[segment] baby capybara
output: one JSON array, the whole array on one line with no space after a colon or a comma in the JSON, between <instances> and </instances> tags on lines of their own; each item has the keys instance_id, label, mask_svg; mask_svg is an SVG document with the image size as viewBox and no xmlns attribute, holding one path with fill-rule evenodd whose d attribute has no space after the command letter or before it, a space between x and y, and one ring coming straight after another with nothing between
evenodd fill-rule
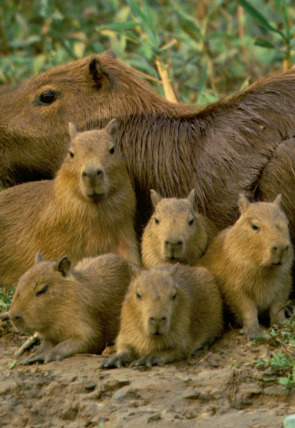
<instances>
[{"instance_id":1,"label":"baby capybara","mask_svg":"<svg viewBox=\"0 0 295 428\"><path fill-rule=\"evenodd\" d=\"M163 198L155 191L151 189L151 198L154 208L154 212L147 225L143 233L141 249L143 266L146 268L165 263L172 263L179 262L191 265L194 265L197 261L205 252L210 242L217 232L217 230L212 222L203 215L197 212L195 205L195 190L192 190L187 198Z\"/></svg>"},{"instance_id":2,"label":"baby capybara","mask_svg":"<svg viewBox=\"0 0 295 428\"><path fill-rule=\"evenodd\" d=\"M74 354L87 352L100 353L106 345L113 342L119 330L119 319L122 302L131 278L128 263L116 254L109 254L83 259L72 269L70 260L66 255L57 261L44 261L39 257L36 264L22 275L17 286L9 312L9 318L18 330L29 333L37 331L42 340L41 346L33 354L23 361L24 364L36 362L48 362L54 360L61 360Z\"/></svg>"},{"instance_id":3,"label":"baby capybara","mask_svg":"<svg viewBox=\"0 0 295 428\"><path fill-rule=\"evenodd\" d=\"M148 270L139 272L131 284L123 303L121 315L120 330L116 340L116 346L117 354L101 364L101 368L119 367L133 363L130 365L155 365L168 363L177 360L188 358L191 353L204 345L212 342L222 331L222 300L217 286L212 275L205 269L176 264L172 266L166 265L154 267Z\"/></svg>"},{"instance_id":4,"label":"baby capybara","mask_svg":"<svg viewBox=\"0 0 295 428\"><path fill-rule=\"evenodd\" d=\"M239 322L243 327L242 331L249 339L261 335L262 331L259 325L258 314L269 309L271 325L285 321L284 307L291 289L291 268L293 257L293 249L290 241L287 217L280 208L281 194L272 202L262 202L250 203L245 196L240 195L239 204L240 216L234 225L220 232L213 240L204 256L200 259L199 264L208 268L217 280L219 286L226 303L234 314Z\"/></svg>"},{"instance_id":5,"label":"baby capybara","mask_svg":"<svg viewBox=\"0 0 295 428\"><path fill-rule=\"evenodd\" d=\"M132 263L139 264L139 256L134 229L135 195L122 157L116 148L116 122L112 121L103 129L78 133L74 125L70 124L71 143L66 157L55 179L23 184L8 189L0 193L0 283L16 284L21 274L33 265L35 254L40 251L45 259L56 260L66 253L75 264L81 258L114 251Z\"/></svg>"}]
</instances>

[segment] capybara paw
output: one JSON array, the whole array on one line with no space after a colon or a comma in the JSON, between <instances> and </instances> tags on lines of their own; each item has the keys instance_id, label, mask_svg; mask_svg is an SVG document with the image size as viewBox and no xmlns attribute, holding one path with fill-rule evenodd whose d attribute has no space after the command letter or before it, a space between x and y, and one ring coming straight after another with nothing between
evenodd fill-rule
<instances>
[{"instance_id":1,"label":"capybara paw","mask_svg":"<svg viewBox=\"0 0 295 428\"><path fill-rule=\"evenodd\" d=\"M150 367L158 365L164 365L164 363L163 359L157 356L153 355L146 355L136 360L131 363L130 368L133 367L144 366L148 366Z\"/></svg>"},{"instance_id":2,"label":"capybara paw","mask_svg":"<svg viewBox=\"0 0 295 428\"><path fill-rule=\"evenodd\" d=\"M100 366L101 369L118 368L124 367L126 365L126 361L124 357L124 356L120 355L116 355L104 361Z\"/></svg>"},{"instance_id":3,"label":"capybara paw","mask_svg":"<svg viewBox=\"0 0 295 428\"><path fill-rule=\"evenodd\" d=\"M240 331L242 335L243 334L246 335L248 340L250 340L256 337L260 337L266 334L265 333L260 327L254 327L250 328L246 327L242 327L244 328Z\"/></svg>"}]
</instances>

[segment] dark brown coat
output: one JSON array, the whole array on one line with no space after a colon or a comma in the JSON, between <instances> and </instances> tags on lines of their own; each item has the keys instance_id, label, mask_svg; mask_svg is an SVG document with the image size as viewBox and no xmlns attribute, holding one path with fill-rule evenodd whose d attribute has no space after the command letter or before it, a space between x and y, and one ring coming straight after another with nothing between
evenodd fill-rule
<instances>
[{"instance_id":1,"label":"dark brown coat","mask_svg":"<svg viewBox=\"0 0 295 428\"><path fill-rule=\"evenodd\" d=\"M70 259L64 255L58 262L40 260L21 277L17 286L9 312L9 317L17 329L21 331L31 333L37 331L42 340L41 349L40 347L22 363L30 363L38 361L47 362L54 360L59 360L77 353L83 353L87 352L100 353L106 346L114 341L119 329L119 320L122 303L131 278L128 263L115 254L106 254L101 256L84 259L72 268Z\"/></svg>"},{"instance_id":2,"label":"dark brown coat","mask_svg":"<svg viewBox=\"0 0 295 428\"><path fill-rule=\"evenodd\" d=\"M16 285L20 275L33 265L36 253L41 252L46 259L56 260L66 253L75 264L80 258L111 252L116 252L127 260L136 264L140 263L134 228L135 196L122 156L117 149L114 137L115 123L111 122L105 129L77 133L71 125L72 140L68 153L55 179L26 183L6 189L0 193L0 283Z\"/></svg>"},{"instance_id":3,"label":"dark brown coat","mask_svg":"<svg viewBox=\"0 0 295 428\"><path fill-rule=\"evenodd\" d=\"M165 197L187 195L194 184L196 191L196 201L201 212L207 214L220 229L233 223L238 216L237 203L238 195L242 192L252 200L273 199L278 192L283 194L283 206L290 219L291 235L295 238L295 139L295 70L266 78L250 86L240 93L198 111L195 106L171 103L158 96L127 67L111 55L105 54L93 55L66 65L57 67L25 82L16 89L0 96L0 160L0 179L8 185L34 178L51 177L59 167L65 152L68 122L73 121L80 130L104 125L110 118L118 117L120 146L125 156L129 172L134 181L138 202L141 225L146 222L151 212L149 189L153 188Z\"/></svg>"}]
</instances>

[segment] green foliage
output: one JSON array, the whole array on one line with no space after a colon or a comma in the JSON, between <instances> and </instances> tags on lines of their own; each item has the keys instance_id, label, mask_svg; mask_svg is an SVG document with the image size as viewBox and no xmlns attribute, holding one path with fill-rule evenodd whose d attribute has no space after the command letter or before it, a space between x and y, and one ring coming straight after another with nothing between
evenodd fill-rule
<instances>
[{"instance_id":1,"label":"green foliage","mask_svg":"<svg viewBox=\"0 0 295 428\"><path fill-rule=\"evenodd\" d=\"M295 318L291 317L281 328L271 328L267 336L260 338L256 341L259 342L263 341L276 348L280 348L280 351L274 351L269 359L265 358L259 358L255 363L256 367L264 371L264 375L263 380L267 382L274 381L280 384L286 389L290 389L295 387Z\"/></svg>"},{"instance_id":2,"label":"green foliage","mask_svg":"<svg viewBox=\"0 0 295 428\"><path fill-rule=\"evenodd\" d=\"M16 287L12 287L8 290L6 290L1 288L0 291L0 312L5 312L9 309L12 299L15 288Z\"/></svg>"},{"instance_id":3,"label":"green foliage","mask_svg":"<svg viewBox=\"0 0 295 428\"><path fill-rule=\"evenodd\" d=\"M101 52L108 49L114 50L122 60L149 76L159 92L163 94L155 64L156 56L167 66L173 87L179 99L186 102L208 103L216 100L222 96L239 89L260 76L283 68L283 60L295 64L294 51L295 44L294 29L295 10L291 6L291 0L240 0L236 2L225 0L158 0L82 0L77 2L67 0L1 0L0 8L0 83L16 82L54 66L88 54Z\"/></svg>"}]
</instances>

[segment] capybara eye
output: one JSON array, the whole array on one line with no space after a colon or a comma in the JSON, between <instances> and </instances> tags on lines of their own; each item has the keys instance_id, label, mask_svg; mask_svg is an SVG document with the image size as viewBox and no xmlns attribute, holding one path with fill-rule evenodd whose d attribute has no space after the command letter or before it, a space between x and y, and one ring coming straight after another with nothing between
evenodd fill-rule
<instances>
[{"instance_id":1,"label":"capybara eye","mask_svg":"<svg viewBox=\"0 0 295 428\"><path fill-rule=\"evenodd\" d=\"M38 296L42 294L45 294L47 291L49 286L47 285L45 285L42 289L38 290L35 295Z\"/></svg>"},{"instance_id":2,"label":"capybara eye","mask_svg":"<svg viewBox=\"0 0 295 428\"><path fill-rule=\"evenodd\" d=\"M58 97L59 99L59 93L56 92L52 90L47 90L42 93L39 98L41 103L44 104L49 105L54 102Z\"/></svg>"},{"instance_id":3,"label":"capybara eye","mask_svg":"<svg viewBox=\"0 0 295 428\"><path fill-rule=\"evenodd\" d=\"M154 218L156 224L159 224L160 222L158 218Z\"/></svg>"},{"instance_id":4,"label":"capybara eye","mask_svg":"<svg viewBox=\"0 0 295 428\"><path fill-rule=\"evenodd\" d=\"M140 293L136 292L136 295L137 299L141 300L142 299L142 295Z\"/></svg>"},{"instance_id":5,"label":"capybara eye","mask_svg":"<svg viewBox=\"0 0 295 428\"><path fill-rule=\"evenodd\" d=\"M115 151L115 147L112 147L109 151L110 154L114 154Z\"/></svg>"},{"instance_id":6,"label":"capybara eye","mask_svg":"<svg viewBox=\"0 0 295 428\"><path fill-rule=\"evenodd\" d=\"M251 223L251 228L254 230L260 230L260 227L257 225L253 223Z\"/></svg>"},{"instance_id":7,"label":"capybara eye","mask_svg":"<svg viewBox=\"0 0 295 428\"><path fill-rule=\"evenodd\" d=\"M173 297L171 297L173 301L177 298L177 292L176 292L171 296Z\"/></svg>"},{"instance_id":8,"label":"capybara eye","mask_svg":"<svg viewBox=\"0 0 295 428\"><path fill-rule=\"evenodd\" d=\"M69 154L71 158L74 158L74 153L72 151L68 151Z\"/></svg>"},{"instance_id":9,"label":"capybara eye","mask_svg":"<svg viewBox=\"0 0 295 428\"><path fill-rule=\"evenodd\" d=\"M194 219L193 218L189 220L188 224L191 226L194 224Z\"/></svg>"}]
</instances>

